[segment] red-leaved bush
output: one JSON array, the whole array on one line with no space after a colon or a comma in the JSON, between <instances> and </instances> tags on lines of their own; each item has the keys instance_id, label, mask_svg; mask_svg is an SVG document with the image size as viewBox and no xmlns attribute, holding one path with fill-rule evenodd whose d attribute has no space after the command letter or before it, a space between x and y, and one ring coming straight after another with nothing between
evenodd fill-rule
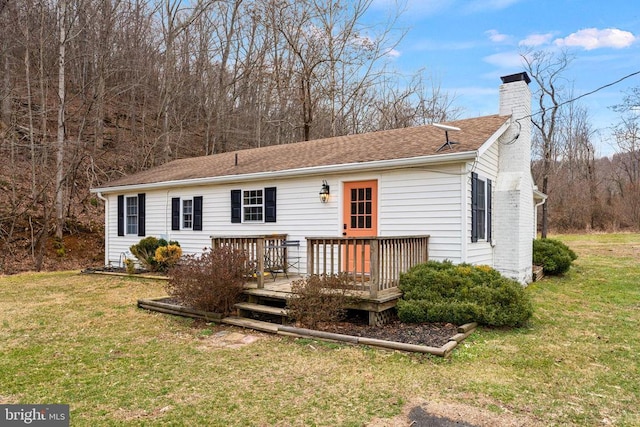
<instances>
[{"instance_id":1,"label":"red-leaved bush","mask_svg":"<svg viewBox=\"0 0 640 427\"><path fill-rule=\"evenodd\" d=\"M247 277L251 269L244 252L226 247L220 247L212 249L204 249L202 254L185 256L173 267L169 271L170 279L165 286L165 291L183 305L195 309L216 313L229 314L233 309L234 304L240 300Z\"/></svg>"}]
</instances>

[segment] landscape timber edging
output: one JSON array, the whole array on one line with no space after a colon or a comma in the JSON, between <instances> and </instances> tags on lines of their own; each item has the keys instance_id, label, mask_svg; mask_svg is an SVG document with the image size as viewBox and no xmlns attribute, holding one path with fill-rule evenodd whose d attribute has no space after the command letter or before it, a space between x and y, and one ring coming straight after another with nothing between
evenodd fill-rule
<instances>
[{"instance_id":1,"label":"landscape timber edging","mask_svg":"<svg viewBox=\"0 0 640 427\"><path fill-rule=\"evenodd\" d=\"M80 272L80 274L96 274L103 275L124 277L135 278L147 279L158 280L163 280L167 281L170 280L170 277L163 275L159 275L140 273L132 273L109 271L102 271L98 269L85 269Z\"/></svg>"},{"instance_id":2,"label":"landscape timber edging","mask_svg":"<svg viewBox=\"0 0 640 427\"><path fill-rule=\"evenodd\" d=\"M477 327L477 323L473 322L458 327L458 334L449 339L447 343L440 347L436 347L404 343L364 337L360 337L314 330L283 325L278 325L278 334L301 337L311 337L324 340L343 342L353 344L367 345L402 351L424 353L442 357L448 357L453 349L465 338L469 336Z\"/></svg>"},{"instance_id":3,"label":"landscape timber edging","mask_svg":"<svg viewBox=\"0 0 640 427\"><path fill-rule=\"evenodd\" d=\"M441 357L448 357L456 346L475 331L478 324L474 322L462 325L457 328L457 334L450 338L448 342L440 347L411 344L385 340L341 334L283 325L277 325L277 334L287 336L301 338L312 338L329 341L360 345L366 345L394 350L430 354ZM223 316L218 313L206 312L164 302L168 297L138 300L138 307L145 309L169 314L203 319L217 322L224 321Z\"/></svg>"},{"instance_id":4,"label":"landscape timber edging","mask_svg":"<svg viewBox=\"0 0 640 427\"><path fill-rule=\"evenodd\" d=\"M216 313L198 310L182 306L181 305L164 302L168 297L160 297L162 298L146 299L139 299L136 305L140 308L159 312L169 314L202 319L212 321L221 321L224 316L220 313Z\"/></svg>"}]
</instances>

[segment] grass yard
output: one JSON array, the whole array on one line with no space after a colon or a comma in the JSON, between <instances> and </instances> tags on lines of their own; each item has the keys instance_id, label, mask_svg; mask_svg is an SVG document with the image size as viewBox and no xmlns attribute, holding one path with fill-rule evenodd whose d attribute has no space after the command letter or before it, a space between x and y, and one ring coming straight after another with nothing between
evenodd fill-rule
<instances>
[{"instance_id":1,"label":"grass yard","mask_svg":"<svg viewBox=\"0 0 640 427\"><path fill-rule=\"evenodd\" d=\"M208 344L217 331L230 329L136 309L137 298L163 296L162 283L148 280L79 274L74 272L17 275L0 278L0 403L69 403L72 426L127 425L286 426L327 425L400 425L409 407L421 404L479 425L609 425L626 426L639 425L640 379L640 234L558 236L580 255L570 273L562 278L548 278L526 288L534 300L535 314L528 327L515 330L479 329L447 359L259 334L260 340L239 348L216 348Z\"/></svg>"}]
</instances>

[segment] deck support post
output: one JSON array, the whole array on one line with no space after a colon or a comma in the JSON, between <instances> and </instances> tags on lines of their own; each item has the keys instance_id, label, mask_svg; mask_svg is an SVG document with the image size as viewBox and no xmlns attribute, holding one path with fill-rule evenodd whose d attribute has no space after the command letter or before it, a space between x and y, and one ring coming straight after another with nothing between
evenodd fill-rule
<instances>
[{"instance_id":1,"label":"deck support post","mask_svg":"<svg viewBox=\"0 0 640 427\"><path fill-rule=\"evenodd\" d=\"M264 289L264 259L265 239L261 237L256 239L256 259L257 257L256 275L257 285L258 289Z\"/></svg>"},{"instance_id":2,"label":"deck support post","mask_svg":"<svg viewBox=\"0 0 640 427\"><path fill-rule=\"evenodd\" d=\"M371 298L377 298L380 285L379 257L379 239L371 239L369 243L370 251L370 287L369 292Z\"/></svg>"}]
</instances>

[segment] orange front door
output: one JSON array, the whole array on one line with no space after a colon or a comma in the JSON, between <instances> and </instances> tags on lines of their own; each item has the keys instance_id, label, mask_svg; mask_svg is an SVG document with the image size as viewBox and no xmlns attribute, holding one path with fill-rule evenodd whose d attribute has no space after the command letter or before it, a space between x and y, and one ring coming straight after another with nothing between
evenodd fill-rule
<instances>
[{"instance_id":1,"label":"orange front door","mask_svg":"<svg viewBox=\"0 0 640 427\"><path fill-rule=\"evenodd\" d=\"M344 184L343 235L349 237L373 237L377 235L377 179L368 181L348 182ZM363 274L370 273L370 253L368 245L363 246L362 242L354 241L352 245L348 246L344 257L346 270L350 272L357 272Z\"/></svg>"}]
</instances>

